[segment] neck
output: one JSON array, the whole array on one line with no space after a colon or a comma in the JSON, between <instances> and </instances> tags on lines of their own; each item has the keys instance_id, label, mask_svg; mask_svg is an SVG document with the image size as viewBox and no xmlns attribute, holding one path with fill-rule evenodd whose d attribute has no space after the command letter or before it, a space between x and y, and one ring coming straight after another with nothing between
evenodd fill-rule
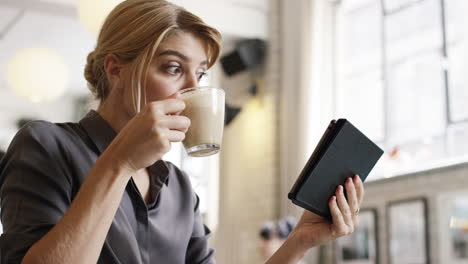
<instances>
[{"instance_id":1,"label":"neck","mask_svg":"<svg viewBox=\"0 0 468 264\"><path fill-rule=\"evenodd\" d=\"M119 133L124 127L132 117L125 111L125 107L123 107L123 102L117 102L109 97L100 104L97 111L106 122L113 128L116 133Z\"/></svg>"}]
</instances>

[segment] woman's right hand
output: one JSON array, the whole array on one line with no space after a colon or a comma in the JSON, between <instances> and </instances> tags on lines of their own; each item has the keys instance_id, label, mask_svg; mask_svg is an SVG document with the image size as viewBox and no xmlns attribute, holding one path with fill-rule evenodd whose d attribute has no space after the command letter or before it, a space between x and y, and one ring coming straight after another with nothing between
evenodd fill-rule
<instances>
[{"instance_id":1,"label":"woman's right hand","mask_svg":"<svg viewBox=\"0 0 468 264\"><path fill-rule=\"evenodd\" d=\"M185 108L185 103L179 99L166 99L159 101L151 102L146 105L143 110L132 118L118 134L109 147L107 151L112 157L112 160L117 161L118 165L133 172L150 166L163 157L163 155L169 151L171 147L171 142L179 142L183 140L190 125L190 119L184 116L177 115Z\"/></svg>"}]
</instances>

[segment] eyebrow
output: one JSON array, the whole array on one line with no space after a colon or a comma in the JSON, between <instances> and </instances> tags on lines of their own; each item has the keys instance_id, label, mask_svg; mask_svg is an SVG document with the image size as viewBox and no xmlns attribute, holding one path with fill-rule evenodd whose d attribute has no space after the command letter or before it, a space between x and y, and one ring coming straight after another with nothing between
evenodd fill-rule
<instances>
[{"instance_id":1,"label":"eyebrow","mask_svg":"<svg viewBox=\"0 0 468 264\"><path fill-rule=\"evenodd\" d=\"M183 60L184 61L189 62L190 60L187 55L182 54L182 53L175 50L168 49L168 50L163 51L158 54L157 56L162 56L171 55L176 56ZM208 60L206 60L202 62L199 64L202 66L204 66L208 64Z\"/></svg>"}]
</instances>

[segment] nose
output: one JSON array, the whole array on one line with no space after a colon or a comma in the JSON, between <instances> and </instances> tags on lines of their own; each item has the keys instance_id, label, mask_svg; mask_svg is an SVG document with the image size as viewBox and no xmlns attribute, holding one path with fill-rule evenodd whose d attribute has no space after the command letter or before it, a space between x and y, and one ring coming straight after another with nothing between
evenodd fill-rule
<instances>
[{"instance_id":1,"label":"nose","mask_svg":"<svg viewBox=\"0 0 468 264\"><path fill-rule=\"evenodd\" d=\"M194 73L186 75L186 78L183 89L188 88L192 88L197 86L198 84L198 78L196 74Z\"/></svg>"},{"instance_id":2,"label":"nose","mask_svg":"<svg viewBox=\"0 0 468 264\"><path fill-rule=\"evenodd\" d=\"M176 99L180 97L179 91L184 89L197 87L198 86L198 82L197 75L195 74L187 74L183 80L182 84L183 84L178 91L171 95L172 96L166 97L169 99Z\"/></svg>"}]
</instances>

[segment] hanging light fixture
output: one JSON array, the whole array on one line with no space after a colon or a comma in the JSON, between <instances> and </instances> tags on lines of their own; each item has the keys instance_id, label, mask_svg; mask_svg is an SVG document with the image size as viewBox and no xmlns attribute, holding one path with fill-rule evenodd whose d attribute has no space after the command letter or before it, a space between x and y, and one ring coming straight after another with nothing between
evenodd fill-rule
<instances>
[{"instance_id":1,"label":"hanging light fixture","mask_svg":"<svg viewBox=\"0 0 468 264\"><path fill-rule=\"evenodd\" d=\"M117 6L123 0L98 0L100 1L92 0L79 0L77 11L78 12L78 16L81 22L85 26L87 30L94 34L96 36L98 35L101 27L105 19L115 6Z\"/></svg>"},{"instance_id":2,"label":"hanging light fixture","mask_svg":"<svg viewBox=\"0 0 468 264\"><path fill-rule=\"evenodd\" d=\"M20 51L12 58L7 67L7 85L18 95L27 98L33 102L39 102L50 101L59 97L63 94L68 83L69 77L68 69L62 57L52 50L44 48L28 48Z\"/></svg>"}]
</instances>

